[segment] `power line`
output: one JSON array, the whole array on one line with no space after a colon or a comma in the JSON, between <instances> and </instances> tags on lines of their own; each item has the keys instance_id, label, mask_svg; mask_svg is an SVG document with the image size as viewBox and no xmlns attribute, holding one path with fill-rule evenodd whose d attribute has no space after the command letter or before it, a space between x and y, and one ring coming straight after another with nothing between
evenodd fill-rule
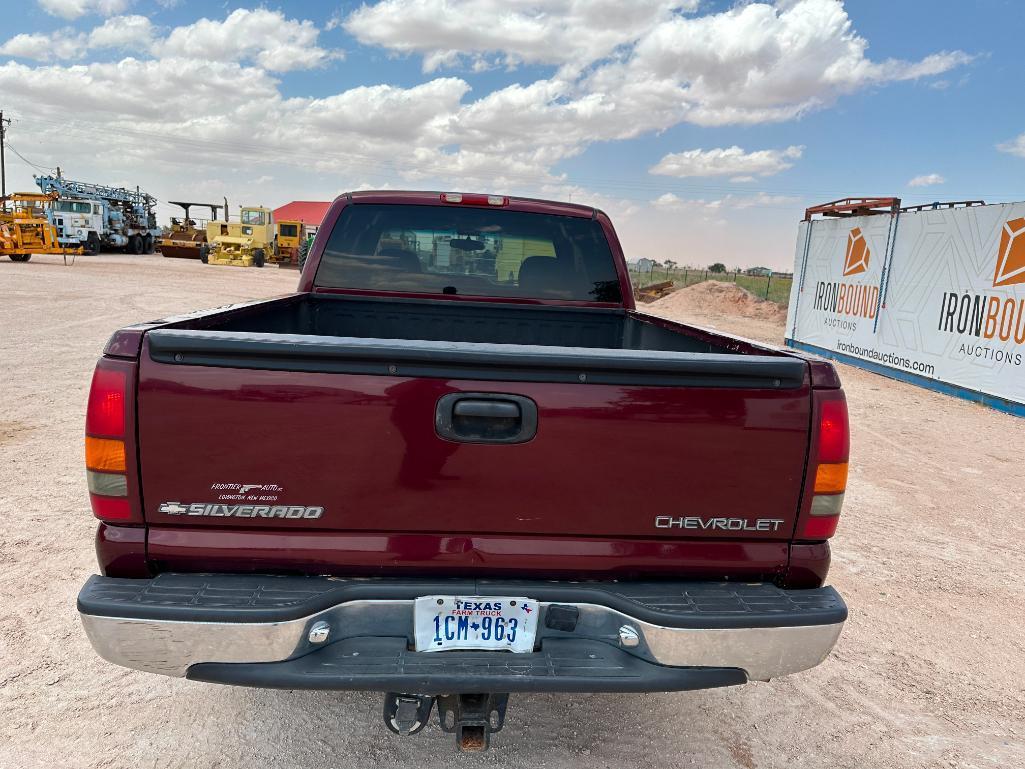
<instances>
[{"instance_id":1,"label":"power line","mask_svg":"<svg viewBox=\"0 0 1025 769\"><path fill-rule=\"evenodd\" d=\"M10 118L4 118L3 111L0 109L0 198L3 212L7 209L6 199L6 176L5 153L5 140L7 127L12 123Z\"/></svg>"},{"instance_id":2,"label":"power line","mask_svg":"<svg viewBox=\"0 0 1025 769\"><path fill-rule=\"evenodd\" d=\"M6 145L15 155L28 165L38 170L51 172L55 171L55 167L44 166L33 162L29 160L23 155L8 141Z\"/></svg>"}]
</instances>

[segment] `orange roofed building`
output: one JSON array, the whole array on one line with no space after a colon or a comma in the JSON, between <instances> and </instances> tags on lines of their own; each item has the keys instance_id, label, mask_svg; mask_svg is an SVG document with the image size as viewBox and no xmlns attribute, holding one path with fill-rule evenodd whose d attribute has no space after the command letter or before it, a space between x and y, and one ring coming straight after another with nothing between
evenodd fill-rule
<instances>
[{"instance_id":1,"label":"orange roofed building","mask_svg":"<svg viewBox=\"0 0 1025 769\"><path fill-rule=\"evenodd\" d=\"M319 227L330 205L330 201L293 201L273 210L273 217L275 222L286 221L300 221L311 227Z\"/></svg>"}]
</instances>

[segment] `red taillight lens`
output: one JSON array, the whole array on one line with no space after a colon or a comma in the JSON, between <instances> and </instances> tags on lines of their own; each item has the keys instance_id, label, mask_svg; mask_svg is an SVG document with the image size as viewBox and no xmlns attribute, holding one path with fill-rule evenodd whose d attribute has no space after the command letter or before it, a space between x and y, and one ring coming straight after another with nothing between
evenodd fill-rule
<instances>
[{"instance_id":1,"label":"red taillight lens","mask_svg":"<svg viewBox=\"0 0 1025 769\"><path fill-rule=\"evenodd\" d=\"M87 405L85 447L88 485L93 514L102 521L126 523L143 523L136 492L129 493L135 465L130 462L135 443L128 431L132 405L131 389L134 385L134 363L110 358L102 358L95 369Z\"/></svg>"},{"instance_id":2,"label":"red taillight lens","mask_svg":"<svg viewBox=\"0 0 1025 769\"><path fill-rule=\"evenodd\" d=\"M123 437L125 429L125 419L127 379L124 371L98 367L94 373L88 403L86 422L86 432L93 435L107 437Z\"/></svg>"},{"instance_id":3,"label":"red taillight lens","mask_svg":"<svg viewBox=\"0 0 1025 769\"><path fill-rule=\"evenodd\" d=\"M834 536L839 522L839 515L827 517L810 517L803 529L803 538L814 540L827 539Z\"/></svg>"},{"instance_id":4,"label":"red taillight lens","mask_svg":"<svg viewBox=\"0 0 1025 769\"><path fill-rule=\"evenodd\" d=\"M95 517L104 521L130 521L133 517L128 499L124 497L110 497L90 494L90 499L92 511Z\"/></svg>"},{"instance_id":5,"label":"red taillight lens","mask_svg":"<svg viewBox=\"0 0 1025 769\"><path fill-rule=\"evenodd\" d=\"M839 463L846 462L849 458L849 429L848 414L845 400L841 397L840 399L826 400L821 403L819 422L818 449L818 462L823 463Z\"/></svg>"},{"instance_id":6,"label":"red taillight lens","mask_svg":"<svg viewBox=\"0 0 1025 769\"><path fill-rule=\"evenodd\" d=\"M815 405L816 431L812 444L813 453L809 465L809 477L806 483L806 501L797 532L798 538L814 540L826 539L834 535L838 524L847 483L850 440L848 413L844 393L838 389L814 392Z\"/></svg>"}]
</instances>

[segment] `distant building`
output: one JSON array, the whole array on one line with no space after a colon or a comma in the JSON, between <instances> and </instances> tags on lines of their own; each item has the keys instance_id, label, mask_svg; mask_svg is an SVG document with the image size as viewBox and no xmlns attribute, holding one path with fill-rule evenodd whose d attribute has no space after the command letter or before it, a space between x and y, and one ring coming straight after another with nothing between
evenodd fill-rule
<instances>
[{"instance_id":1,"label":"distant building","mask_svg":"<svg viewBox=\"0 0 1025 769\"><path fill-rule=\"evenodd\" d=\"M746 275L760 277L766 277L773 274L773 272L770 268L764 267L753 267L745 270L744 271Z\"/></svg>"},{"instance_id":2,"label":"distant building","mask_svg":"<svg viewBox=\"0 0 1025 769\"><path fill-rule=\"evenodd\" d=\"M320 201L293 201L273 210L273 217L275 221L300 221L309 227L314 228L319 227L331 203Z\"/></svg>"},{"instance_id":3,"label":"distant building","mask_svg":"<svg viewBox=\"0 0 1025 769\"><path fill-rule=\"evenodd\" d=\"M639 272L645 272L653 270L651 269L658 263L653 260L645 258L640 258L636 263L636 267Z\"/></svg>"}]
</instances>

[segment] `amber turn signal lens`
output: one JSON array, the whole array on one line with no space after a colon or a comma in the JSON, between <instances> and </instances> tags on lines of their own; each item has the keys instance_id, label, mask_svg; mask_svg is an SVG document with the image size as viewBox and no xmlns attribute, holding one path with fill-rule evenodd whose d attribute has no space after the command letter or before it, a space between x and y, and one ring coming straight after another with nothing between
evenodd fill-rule
<instances>
[{"instance_id":1,"label":"amber turn signal lens","mask_svg":"<svg viewBox=\"0 0 1025 769\"><path fill-rule=\"evenodd\" d=\"M88 469L93 470L111 472L126 472L126 464L125 445L123 441L110 439L104 439L87 436L85 440L86 452L86 465Z\"/></svg>"},{"instance_id":2,"label":"amber turn signal lens","mask_svg":"<svg viewBox=\"0 0 1025 769\"><path fill-rule=\"evenodd\" d=\"M817 468L814 490L815 494L822 494L839 493L845 491L848 473L848 463L827 463L819 464Z\"/></svg>"}]
</instances>

